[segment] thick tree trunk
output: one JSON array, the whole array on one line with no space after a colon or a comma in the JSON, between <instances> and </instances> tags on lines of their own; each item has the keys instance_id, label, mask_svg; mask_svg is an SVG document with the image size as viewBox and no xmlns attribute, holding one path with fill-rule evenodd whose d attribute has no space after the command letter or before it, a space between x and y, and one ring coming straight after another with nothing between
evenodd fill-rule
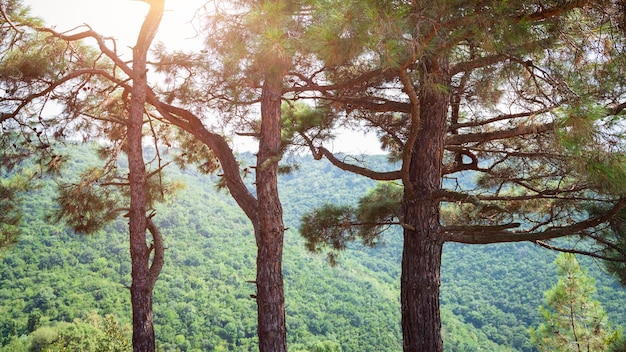
<instances>
[{"instance_id":1,"label":"thick tree trunk","mask_svg":"<svg viewBox=\"0 0 626 352\"><path fill-rule=\"evenodd\" d=\"M286 352L286 334L284 293L282 271L282 257L284 230L282 208L278 193L277 178L277 169L281 154L281 113L282 75L268 75L263 86L261 101L261 112L262 116L261 131L257 161L257 175L256 184L259 209L258 214L258 225L256 229L257 249L257 293L259 350L263 352Z\"/></svg>"},{"instance_id":2,"label":"thick tree trunk","mask_svg":"<svg viewBox=\"0 0 626 352\"><path fill-rule=\"evenodd\" d=\"M440 233L440 210L436 192L441 188L442 163L446 130L446 119L448 98L446 93L438 88L443 84L448 84L443 65L429 62L424 65L426 69L423 75L419 97L419 119L414 119L414 123L419 122L413 143L409 160L410 164L406 169L408 176L405 180L405 193L403 202L405 230L402 262L401 289L403 344L405 352L436 352L444 350L441 335L441 324L439 295L441 256L444 243Z\"/></svg>"},{"instance_id":3,"label":"thick tree trunk","mask_svg":"<svg viewBox=\"0 0 626 352\"><path fill-rule=\"evenodd\" d=\"M402 263L401 290L402 318L403 343L405 352L430 351L442 351L443 347L441 335L441 324L439 294L442 243L430 235L431 229L423 228L416 231L405 230ZM425 206L417 212L428 211Z\"/></svg>"},{"instance_id":4,"label":"thick tree trunk","mask_svg":"<svg viewBox=\"0 0 626 352\"><path fill-rule=\"evenodd\" d=\"M131 298L133 322L133 333L132 337L133 351L140 352L155 351L155 337L153 325L152 296L152 287L149 283L148 267L149 253L148 249L145 244L145 232L143 238L136 238L136 242L143 240L143 248L138 248L142 245L139 243L131 244L132 272Z\"/></svg>"}]
</instances>

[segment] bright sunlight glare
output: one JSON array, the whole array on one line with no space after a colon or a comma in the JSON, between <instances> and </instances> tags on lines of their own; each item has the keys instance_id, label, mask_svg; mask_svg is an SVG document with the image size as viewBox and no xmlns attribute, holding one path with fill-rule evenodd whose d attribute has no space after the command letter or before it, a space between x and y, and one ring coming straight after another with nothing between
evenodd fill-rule
<instances>
[{"instance_id":1,"label":"bright sunlight glare","mask_svg":"<svg viewBox=\"0 0 626 352\"><path fill-rule=\"evenodd\" d=\"M134 45L144 17L148 10L148 4L139 0L32 0L27 3L31 10L31 14L43 18L47 26L54 27L57 31L64 32L86 24L103 36L112 37L118 40L118 48L126 48ZM180 0L176 1L167 1L164 16L155 41L162 41L171 49L180 49L194 46L197 42L196 38L197 34L192 22L195 14L208 0Z\"/></svg>"},{"instance_id":2,"label":"bright sunlight glare","mask_svg":"<svg viewBox=\"0 0 626 352\"><path fill-rule=\"evenodd\" d=\"M31 9L31 14L44 19L45 25L51 27L60 32L77 31L80 26L87 25L100 34L106 37L111 37L116 40L118 49L124 60L130 60L132 55L130 48L134 45L143 20L148 10L148 4L140 0L31 0L26 2ZM155 42L163 42L169 50L198 48L199 44L197 29L194 25L194 19L197 11L205 5L210 6L210 0L167 0L165 4L165 12ZM372 134L367 134L340 129L336 131L339 137L327 146L332 151L353 154L381 154L377 138ZM248 140L238 141L237 149L241 151L252 150L256 147L255 142Z\"/></svg>"}]
</instances>

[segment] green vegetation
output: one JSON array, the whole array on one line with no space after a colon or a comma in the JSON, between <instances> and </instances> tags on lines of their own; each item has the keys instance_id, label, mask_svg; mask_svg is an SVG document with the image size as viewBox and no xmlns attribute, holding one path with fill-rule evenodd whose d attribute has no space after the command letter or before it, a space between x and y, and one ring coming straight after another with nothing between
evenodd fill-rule
<instances>
[{"instance_id":1,"label":"green vegetation","mask_svg":"<svg viewBox=\"0 0 626 352\"><path fill-rule=\"evenodd\" d=\"M574 255L569 253L561 253L556 260L559 278L558 283L546 292L546 306L541 306L539 310L541 315L545 321L537 329L531 328L531 340L537 344L540 350L548 352L559 351L565 352L572 351L607 351L611 345L619 339L619 332L610 326L606 312L599 301L593 299L592 295L595 291L594 280L588 276L586 271L581 269L579 264Z\"/></svg>"},{"instance_id":2,"label":"green vegetation","mask_svg":"<svg viewBox=\"0 0 626 352\"><path fill-rule=\"evenodd\" d=\"M18 243L4 252L0 264L0 346L0 351L37 350L32 346L49 343L52 351L69 342L70 338L88 332L91 351L99 351L102 342L117 334L129 334L130 299L127 287L130 283L127 227L122 219L91 236L73 234L62 225L46 222L46 213L54 208L55 185L50 182L24 196L22 235ZM169 179L187 184L171 203L160 205L154 219L161 228L166 242L166 262L155 290L155 327L159 349L165 351L256 351L256 314L254 285L247 282L255 278L255 247L250 225L243 213L228 195L215 189L218 176L208 177L192 170L180 171L171 169ZM391 232L382 244L370 249L352 243L332 268L323 256L308 253L296 229L300 215L318 205L329 202L356 202L358 196L375 185L338 170L327 163L304 159L299 170L280 178L287 230L284 267L289 349L293 351L359 351L397 351L401 349L399 289L401 235ZM448 243L444 249L441 293L445 351L533 351L527 328L541 322L536 307L542 303L543 295L555 279L554 253L529 244L495 245L480 247ZM596 271L599 298L614 324L626 325L625 293L614 280ZM81 148L69 161L68 176L98 159ZM384 157L374 157L368 163L381 168L386 165Z\"/></svg>"},{"instance_id":3,"label":"green vegetation","mask_svg":"<svg viewBox=\"0 0 626 352\"><path fill-rule=\"evenodd\" d=\"M9 246L16 242L19 232L18 228L21 222L22 216L19 205L19 192L25 188L25 185L19 176L15 176L10 179L0 179L0 208L2 211L0 214L0 250Z\"/></svg>"}]
</instances>

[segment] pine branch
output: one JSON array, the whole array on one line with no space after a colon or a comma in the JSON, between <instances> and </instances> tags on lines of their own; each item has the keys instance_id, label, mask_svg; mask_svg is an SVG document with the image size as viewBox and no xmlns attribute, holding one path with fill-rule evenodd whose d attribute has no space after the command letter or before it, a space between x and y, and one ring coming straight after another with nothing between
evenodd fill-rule
<instances>
[{"instance_id":1,"label":"pine branch","mask_svg":"<svg viewBox=\"0 0 626 352\"><path fill-rule=\"evenodd\" d=\"M541 247L549 249L555 251L567 253L578 254L587 256L607 261L615 262L626 263L626 256L619 258L605 256L595 252L580 250L569 248L560 247L551 245L543 241L536 240L538 241L531 241Z\"/></svg>"},{"instance_id":2,"label":"pine branch","mask_svg":"<svg viewBox=\"0 0 626 352\"><path fill-rule=\"evenodd\" d=\"M6 13L4 9L0 5L0 13L6 22L12 29L19 33L22 33L22 31L14 24Z\"/></svg>"},{"instance_id":3,"label":"pine branch","mask_svg":"<svg viewBox=\"0 0 626 352\"><path fill-rule=\"evenodd\" d=\"M224 174L227 188L237 203L252 222L253 226L257 226L257 214L258 204L257 200L250 192L242 180L239 168L239 164L236 159L233 151L224 137L206 129L199 117L187 110L164 103L159 100L153 90L148 89L147 96L147 102L156 108L163 118L169 122L194 136L211 149L218 159Z\"/></svg>"},{"instance_id":4,"label":"pine branch","mask_svg":"<svg viewBox=\"0 0 626 352\"><path fill-rule=\"evenodd\" d=\"M455 130L465 128L484 126L492 123L521 118L530 117L543 114L551 111L558 107L558 105L553 105L548 107L537 110L529 111L520 113L512 114L502 114L488 119L452 124L449 126L449 130Z\"/></svg>"},{"instance_id":5,"label":"pine branch","mask_svg":"<svg viewBox=\"0 0 626 352\"><path fill-rule=\"evenodd\" d=\"M537 241L546 240L578 234L580 234L601 224L610 221L626 204L626 198L622 198L608 211L603 215L595 217L566 226L557 226L551 227L543 231L523 231L513 232L498 228L494 231L484 231L489 229L488 228L481 231L464 230L463 228L453 227L449 230L443 226L443 233L444 241L471 244L485 244L509 242Z\"/></svg>"},{"instance_id":6,"label":"pine branch","mask_svg":"<svg viewBox=\"0 0 626 352\"><path fill-rule=\"evenodd\" d=\"M467 143L483 143L494 140L505 139L527 135L532 135L554 130L554 123L550 122L550 123L535 125L521 125L510 129L481 133L471 133L447 136L446 141L446 145L459 145Z\"/></svg>"}]
</instances>

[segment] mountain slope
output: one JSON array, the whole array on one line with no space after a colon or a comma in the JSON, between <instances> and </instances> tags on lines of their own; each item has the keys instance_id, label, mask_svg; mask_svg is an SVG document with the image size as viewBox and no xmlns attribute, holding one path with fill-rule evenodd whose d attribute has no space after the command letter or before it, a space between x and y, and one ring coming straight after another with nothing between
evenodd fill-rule
<instances>
[{"instance_id":1,"label":"mountain slope","mask_svg":"<svg viewBox=\"0 0 626 352\"><path fill-rule=\"evenodd\" d=\"M215 190L216 176L203 176L192 170L169 170L169 178L187 185L171 202L159 206L155 219L166 239L166 263L155 290L155 327L160 350L167 351L256 350L256 307L253 297L255 287L246 281L254 280L255 250L252 228L228 194ZM297 172L281 177L280 184L287 228L284 267L289 344L291 351L401 351L399 289L401 235L392 231L386 236L385 245L371 249L356 244L342 255L336 267L328 266L324 256L307 253L297 231L299 215L324 202L352 202L374 184L355 176L341 172L325 162L304 158ZM87 237L71 233L60 224L45 223L45 213L54 206L54 186L49 181L46 186L32 192L25 199L26 221L20 243L0 255L0 345L7 345L1 351L25 349L30 340L25 337L47 326L59 327L58 322L88 321L95 311L100 316L114 314L123 325L130 322L130 304L126 287L130 284L127 231L125 221L120 219L96 235ZM538 322L537 306L543 302L543 293L556 279L552 253L527 244L484 246L447 245L444 250L444 266L442 270L442 311L446 351L468 351L477 350L504 351L531 350L526 328ZM626 298L624 292L609 278L594 270L599 278L600 298L614 322L624 324L625 310L620 303ZM91 153L77 153L69 170L70 174L95 161ZM383 168L388 167L382 157L369 160Z\"/></svg>"}]
</instances>

